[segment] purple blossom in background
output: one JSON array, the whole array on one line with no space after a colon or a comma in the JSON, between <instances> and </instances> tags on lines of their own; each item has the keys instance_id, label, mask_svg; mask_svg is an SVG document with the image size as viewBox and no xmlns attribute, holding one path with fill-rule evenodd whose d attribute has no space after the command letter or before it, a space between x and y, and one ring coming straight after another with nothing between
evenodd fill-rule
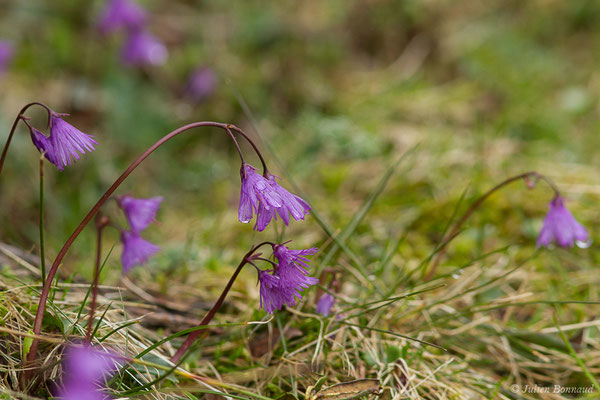
<instances>
[{"instance_id":1,"label":"purple blossom in background","mask_svg":"<svg viewBox=\"0 0 600 400\"><path fill-rule=\"evenodd\" d=\"M282 199L278 194L274 192L268 180L261 175L257 174L255 168L249 164L243 163L240 171L241 177L241 190L238 214L239 221L243 223L248 223L253 217L254 212L259 213L259 201L265 210L281 207L282 203ZM257 230L262 231L266 225L262 228Z\"/></svg>"},{"instance_id":2,"label":"purple blossom in background","mask_svg":"<svg viewBox=\"0 0 600 400\"><path fill-rule=\"evenodd\" d=\"M546 246L553 242L557 242L561 247L572 247L576 241L586 242L588 238L588 232L573 216L565 206L563 197L556 195L549 205L549 210L546 216L537 240L537 247Z\"/></svg>"},{"instance_id":3,"label":"purple blossom in background","mask_svg":"<svg viewBox=\"0 0 600 400\"><path fill-rule=\"evenodd\" d=\"M56 159L52 145L49 138L40 131L35 128L30 127L30 135L33 143L40 153L44 153L46 159L53 164L57 165Z\"/></svg>"},{"instance_id":4,"label":"purple blossom in background","mask_svg":"<svg viewBox=\"0 0 600 400\"><path fill-rule=\"evenodd\" d=\"M79 160L80 158L78 152L82 154L95 150L94 145L98 143L93 139L93 136L85 134L63 120L59 114L51 113L51 124L49 140L50 140L53 162L49 157L48 159L56 165L58 170L62 171L66 165L71 165L72 159Z\"/></svg>"},{"instance_id":5,"label":"purple blossom in background","mask_svg":"<svg viewBox=\"0 0 600 400\"><path fill-rule=\"evenodd\" d=\"M154 221L157 212L163 199L162 197L155 197L144 199L139 199L126 195L118 198L117 200L120 206L123 210L125 214L132 232L139 233L143 230L151 223Z\"/></svg>"},{"instance_id":6,"label":"purple blossom in background","mask_svg":"<svg viewBox=\"0 0 600 400\"><path fill-rule=\"evenodd\" d=\"M200 102L204 100L212 94L216 88L217 84L217 76L211 68L203 66L198 68L192 72L189 78L187 86L187 92L191 98L198 102Z\"/></svg>"},{"instance_id":7,"label":"purple blossom in background","mask_svg":"<svg viewBox=\"0 0 600 400\"><path fill-rule=\"evenodd\" d=\"M146 20L146 11L132 0L109 0L103 10L98 22L98 28L102 34L107 34L122 29L132 30L141 28L144 24Z\"/></svg>"},{"instance_id":8,"label":"purple blossom in background","mask_svg":"<svg viewBox=\"0 0 600 400\"><path fill-rule=\"evenodd\" d=\"M273 270L259 271L260 293L260 306L268 313L272 313L276 310L281 309L284 305L293 306L297 303L295 297L302 298L297 288L286 286L282 286L280 277L272 274Z\"/></svg>"},{"instance_id":9,"label":"purple blossom in background","mask_svg":"<svg viewBox=\"0 0 600 400\"><path fill-rule=\"evenodd\" d=\"M8 66L14 55L14 49L12 44L8 41L0 40L0 76L2 76L8 67Z\"/></svg>"},{"instance_id":10,"label":"purple blossom in background","mask_svg":"<svg viewBox=\"0 0 600 400\"><path fill-rule=\"evenodd\" d=\"M160 248L152 243L140 237L137 233L129 231L122 231L121 235L121 239L123 246L123 250L121 258L123 273L127 273L132 268L137 265L140 265L146 263L150 257L160 250Z\"/></svg>"},{"instance_id":11,"label":"purple blossom in background","mask_svg":"<svg viewBox=\"0 0 600 400\"><path fill-rule=\"evenodd\" d=\"M60 391L58 397L63 400L99 400L110 399L111 397L102 392L102 388L103 380L107 378L119 365L119 357L111 353L100 351L86 345L83 347L70 347L65 354L65 360L63 364L64 377L63 378L63 387Z\"/></svg>"},{"instance_id":12,"label":"purple blossom in background","mask_svg":"<svg viewBox=\"0 0 600 400\"><path fill-rule=\"evenodd\" d=\"M324 293L320 298L317 304L316 308L316 312L326 317L330 315L331 314L331 310L335 302L335 298L330 294L328 293Z\"/></svg>"},{"instance_id":13,"label":"purple blossom in background","mask_svg":"<svg viewBox=\"0 0 600 400\"><path fill-rule=\"evenodd\" d=\"M122 50L121 56L125 64L136 66L153 65L155 66L164 64L166 62L168 54L166 46L155 37L147 31L142 29L138 29L130 32Z\"/></svg>"},{"instance_id":14,"label":"purple blossom in background","mask_svg":"<svg viewBox=\"0 0 600 400\"><path fill-rule=\"evenodd\" d=\"M309 260L306 256L315 254L318 250L317 248L313 248L302 250L293 250L289 249L284 245L275 245L273 252L274 256L279 260L279 269L278 273L281 278L281 284L284 286L288 286L308 288L310 285L314 285L318 283L318 279L313 277L308 276Z\"/></svg>"},{"instance_id":15,"label":"purple blossom in background","mask_svg":"<svg viewBox=\"0 0 600 400\"><path fill-rule=\"evenodd\" d=\"M289 223L289 215L291 214L296 221L303 220L305 215L307 215L311 209L307 202L298 196L292 194L286 190L277 183L274 175L270 175L268 181L273 191L278 195L281 200L281 207L276 207L276 211L287 226ZM277 219L274 211L266 208L262 209L259 208L257 215L257 223L255 227L256 230L261 231L265 229L265 228L272 219Z\"/></svg>"}]
</instances>

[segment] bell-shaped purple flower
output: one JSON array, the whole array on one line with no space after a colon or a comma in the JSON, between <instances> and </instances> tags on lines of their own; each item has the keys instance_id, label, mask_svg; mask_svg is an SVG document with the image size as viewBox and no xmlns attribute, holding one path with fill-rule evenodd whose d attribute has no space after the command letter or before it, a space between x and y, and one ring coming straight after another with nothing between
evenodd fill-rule
<instances>
[{"instance_id":1,"label":"bell-shaped purple flower","mask_svg":"<svg viewBox=\"0 0 600 400\"><path fill-rule=\"evenodd\" d=\"M82 347L77 347L73 346L68 349L65 355L65 360L63 364L64 377L63 378L63 386L59 393L58 398L64 400L103 400L112 398L102 391L103 382L119 365L120 357L108 352L97 350L86 344Z\"/></svg>"},{"instance_id":2,"label":"bell-shaped purple flower","mask_svg":"<svg viewBox=\"0 0 600 400\"><path fill-rule=\"evenodd\" d=\"M304 219L311 209L308 203L298 196L289 192L278 184L274 175L269 175L268 181L274 193L278 195L281 200L281 206L277 207L273 210L265 207L259 207L257 214L257 222L255 226L256 230L261 231L265 229L272 219L276 219L275 211L279 215L286 225L289 225L289 214L297 221Z\"/></svg>"},{"instance_id":3,"label":"bell-shaped purple flower","mask_svg":"<svg viewBox=\"0 0 600 400\"><path fill-rule=\"evenodd\" d=\"M144 29L138 29L130 32L128 37L122 50L121 56L124 63L129 65L136 66L153 65L155 66L164 64L166 62L168 55L167 47L154 36Z\"/></svg>"},{"instance_id":4,"label":"bell-shaped purple flower","mask_svg":"<svg viewBox=\"0 0 600 400\"><path fill-rule=\"evenodd\" d=\"M297 288L281 285L281 279L273 270L259 271L260 293L260 306L268 313L272 313L276 310L281 309L284 305L293 306L296 304L296 297L300 299L303 298L299 293Z\"/></svg>"},{"instance_id":5,"label":"bell-shaped purple flower","mask_svg":"<svg viewBox=\"0 0 600 400\"><path fill-rule=\"evenodd\" d=\"M121 261L123 269L123 273L126 273L137 265L141 265L147 262L149 258L159 251L159 247L139 236L139 234L131 231L122 231L121 235L121 239L123 246L123 250L121 258Z\"/></svg>"},{"instance_id":6,"label":"bell-shaped purple flower","mask_svg":"<svg viewBox=\"0 0 600 400\"><path fill-rule=\"evenodd\" d=\"M49 140L51 145L52 156L53 162L49 157L48 159L56 165L58 170L62 171L66 165L71 165L72 159L79 160L80 158L79 153L83 154L87 151L90 152L94 150L97 143L92 136L82 132L63 120L59 114L51 113L51 124Z\"/></svg>"},{"instance_id":7,"label":"bell-shaped purple flower","mask_svg":"<svg viewBox=\"0 0 600 400\"><path fill-rule=\"evenodd\" d=\"M331 314L331 310L335 302L335 298L330 294L328 293L324 293L320 298L317 304L316 308L316 312L326 317L330 315Z\"/></svg>"},{"instance_id":8,"label":"bell-shaped purple flower","mask_svg":"<svg viewBox=\"0 0 600 400\"><path fill-rule=\"evenodd\" d=\"M53 164L57 166L56 157L49 138L40 131L33 127L30 127L30 133L31 139L33 143L40 153L43 153L46 159Z\"/></svg>"},{"instance_id":9,"label":"bell-shaped purple flower","mask_svg":"<svg viewBox=\"0 0 600 400\"><path fill-rule=\"evenodd\" d=\"M261 175L255 172L255 168L249 164L243 163L240 171L241 179L241 190L238 214L239 221L243 223L248 223L253 217L255 211L258 215L259 209L259 202L266 210L281 207L282 203L282 199L272 188L268 180ZM264 228L258 230L262 231Z\"/></svg>"},{"instance_id":10,"label":"bell-shaped purple flower","mask_svg":"<svg viewBox=\"0 0 600 400\"><path fill-rule=\"evenodd\" d=\"M584 242L588 240L588 232L573 216L565 206L563 198L558 195L549 203L549 210L546 216L537 240L537 247L547 246L553 242L557 243L563 247L572 247L576 241Z\"/></svg>"},{"instance_id":11,"label":"bell-shaped purple flower","mask_svg":"<svg viewBox=\"0 0 600 400\"><path fill-rule=\"evenodd\" d=\"M132 0L108 0L98 21L97 26L101 33L106 34L111 33L120 29L126 29L130 30L142 28L146 20L146 11Z\"/></svg>"},{"instance_id":12,"label":"bell-shaped purple flower","mask_svg":"<svg viewBox=\"0 0 600 400\"><path fill-rule=\"evenodd\" d=\"M9 42L4 40L0 40L0 77L3 75L7 68L14 55L14 50L13 45Z\"/></svg>"},{"instance_id":13,"label":"bell-shaped purple flower","mask_svg":"<svg viewBox=\"0 0 600 400\"><path fill-rule=\"evenodd\" d=\"M117 201L123 210L128 221L131 231L139 234L143 230L151 223L154 221L157 212L164 197L155 197L144 199L134 198L128 195L118 197Z\"/></svg>"},{"instance_id":14,"label":"bell-shaped purple flower","mask_svg":"<svg viewBox=\"0 0 600 400\"><path fill-rule=\"evenodd\" d=\"M309 260L306 256L313 255L319 250L317 248L313 248L301 250L296 250L288 249L285 245L281 244L282 245L274 245L273 254L279 262L279 266L278 273L281 279L281 284L284 286L288 286L308 288L310 285L314 285L318 283L318 279L313 277L308 276Z\"/></svg>"},{"instance_id":15,"label":"bell-shaped purple flower","mask_svg":"<svg viewBox=\"0 0 600 400\"><path fill-rule=\"evenodd\" d=\"M186 91L191 98L197 102L200 102L204 100L212 94L216 88L217 84L217 76L211 68L203 66L194 70L191 74L188 81Z\"/></svg>"}]
</instances>

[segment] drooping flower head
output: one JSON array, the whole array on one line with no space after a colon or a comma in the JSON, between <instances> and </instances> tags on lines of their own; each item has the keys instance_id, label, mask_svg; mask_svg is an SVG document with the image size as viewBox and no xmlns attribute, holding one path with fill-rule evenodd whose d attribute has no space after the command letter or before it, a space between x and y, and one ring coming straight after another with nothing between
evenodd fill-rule
<instances>
[{"instance_id":1,"label":"drooping flower head","mask_svg":"<svg viewBox=\"0 0 600 400\"><path fill-rule=\"evenodd\" d=\"M49 139L51 147L45 150L53 155L47 159L57 166L58 171L62 171L66 165L71 165L72 159L79 160L80 158L79 153L83 154L87 151L90 152L94 150L97 143L93 138L93 136L83 133L62 119L60 114L51 112L51 123Z\"/></svg>"},{"instance_id":2,"label":"drooping flower head","mask_svg":"<svg viewBox=\"0 0 600 400\"><path fill-rule=\"evenodd\" d=\"M155 197L144 199L139 199L126 195L118 198L117 200L120 206L123 210L125 214L132 232L139 233L155 220L155 217L158 210L163 199L162 197Z\"/></svg>"},{"instance_id":3,"label":"drooping flower head","mask_svg":"<svg viewBox=\"0 0 600 400\"><path fill-rule=\"evenodd\" d=\"M293 306L296 304L296 298L301 299L302 297L298 291L298 288L287 286L281 284L281 279L273 270L259 271L260 293L260 305L267 313L272 313L276 310L281 309L284 305Z\"/></svg>"},{"instance_id":4,"label":"drooping flower head","mask_svg":"<svg viewBox=\"0 0 600 400\"><path fill-rule=\"evenodd\" d=\"M146 11L132 0L108 0L102 12L97 25L101 33L106 34L111 33L120 29L126 29L130 30L142 28L146 20Z\"/></svg>"},{"instance_id":5,"label":"drooping flower head","mask_svg":"<svg viewBox=\"0 0 600 400\"><path fill-rule=\"evenodd\" d=\"M272 313L285 305L293 307L296 303L296 299L301 299L302 297L300 293L303 289L318 283L318 279L308 276L306 271L308 259L304 256L314 254L317 249L297 250L282 249L283 245L279 245L275 247L282 257L277 256L274 249L275 258L276 256L280 264L274 263L275 268L271 270L260 271L259 276L261 305L267 313Z\"/></svg>"},{"instance_id":6,"label":"drooping flower head","mask_svg":"<svg viewBox=\"0 0 600 400\"><path fill-rule=\"evenodd\" d=\"M576 241L580 241L584 242L588 240L588 232L573 216L564 204L564 199L558 195L553 198L549 205L549 210L546 216L537 240L537 247L544 246L549 246L553 241L563 247L572 247Z\"/></svg>"},{"instance_id":7,"label":"drooping flower head","mask_svg":"<svg viewBox=\"0 0 600 400\"><path fill-rule=\"evenodd\" d=\"M326 317L330 315L331 314L331 310L335 302L335 298L332 295L328 293L324 293L320 298L317 304L316 308L316 312Z\"/></svg>"},{"instance_id":8,"label":"drooping flower head","mask_svg":"<svg viewBox=\"0 0 600 400\"><path fill-rule=\"evenodd\" d=\"M204 100L212 94L216 88L217 84L217 78L215 72L209 67L203 66L194 70L190 76L187 85L187 92L191 98L197 102L200 102Z\"/></svg>"},{"instance_id":9,"label":"drooping flower head","mask_svg":"<svg viewBox=\"0 0 600 400\"><path fill-rule=\"evenodd\" d=\"M159 247L139 236L139 234L131 231L121 231L121 239L123 246L123 250L121 258L121 261L123 269L123 273L127 273L134 266L143 264L147 262L149 258L160 250Z\"/></svg>"},{"instance_id":10,"label":"drooping flower head","mask_svg":"<svg viewBox=\"0 0 600 400\"><path fill-rule=\"evenodd\" d=\"M279 268L278 272L281 279L282 285L308 288L308 286L318 284L318 279L313 277L308 276L309 260L306 256L313 255L319 250L316 248L297 250L288 249L284 244L274 245L273 254L279 262Z\"/></svg>"},{"instance_id":11,"label":"drooping flower head","mask_svg":"<svg viewBox=\"0 0 600 400\"><path fill-rule=\"evenodd\" d=\"M255 227L256 230L261 231L265 229L272 219L277 219L277 213L281 218L287 227L289 224L289 214L297 221L304 219L311 209L308 203L298 196L291 193L279 185L274 175L269 174L268 181L274 193L278 195L281 200L281 206L277 207L273 209L265 207L259 207L257 214L257 219Z\"/></svg>"},{"instance_id":12,"label":"drooping flower head","mask_svg":"<svg viewBox=\"0 0 600 400\"><path fill-rule=\"evenodd\" d=\"M59 392L58 398L65 400L103 400L112 398L102 391L104 380L118 367L120 358L114 354L98 350L87 345L82 347L78 347L72 346L67 350L63 364L64 377L63 378L63 387Z\"/></svg>"},{"instance_id":13,"label":"drooping flower head","mask_svg":"<svg viewBox=\"0 0 600 400\"><path fill-rule=\"evenodd\" d=\"M240 171L241 179L241 190L238 214L239 221L243 223L247 223L253 218L254 212L258 213L259 209L259 203L268 210L275 208L281 207L282 203L281 197L274 191L266 178L256 172L255 168L249 164L243 163Z\"/></svg>"},{"instance_id":14,"label":"drooping flower head","mask_svg":"<svg viewBox=\"0 0 600 400\"><path fill-rule=\"evenodd\" d=\"M153 65L155 66L164 64L166 62L168 54L166 46L154 36L144 29L137 29L130 32L122 50L121 56L124 63L129 65L136 66Z\"/></svg>"},{"instance_id":15,"label":"drooping flower head","mask_svg":"<svg viewBox=\"0 0 600 400\"><path fill-rule=\"evenodd\" d=\"M31 139L33 143L40 153L43 153L46 159L53 164L57 165L55 154L53 149L49 138L44 134L40 131L33 127L30 127L30 133Z\"/></svg>"},{"instance_id":16,"label":"drooping flower head","mask_svg":"<svg viewBox=\"0 0 600 400\"><path fill-rule=\"evenodd\" d=\"M13 45L9 42L4 40L0 40L0 77L2 76L8 67L9 64L12 59L14 54L14 50Z\"/></svg>"}]
</instances>

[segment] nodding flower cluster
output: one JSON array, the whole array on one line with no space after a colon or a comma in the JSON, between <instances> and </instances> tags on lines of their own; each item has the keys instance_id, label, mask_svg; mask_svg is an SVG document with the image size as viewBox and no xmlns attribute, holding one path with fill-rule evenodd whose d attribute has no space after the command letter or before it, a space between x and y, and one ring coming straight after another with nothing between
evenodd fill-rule
<instances>
[{"instance_id":1,"label":"nodding flower cluster","mask_svg":"<svg viewBox=\"0 0 600 400\"><path fill-rule=\"evenodd\" d=\"M109 0L106 5L98 21L97 25L100 32L105 35L119 31L124 31L127 37L121 52L121 58L125 64L134 66L155 65L161 65L165 63L168 56L168 52L166 46L147 29L147 15L146 11L132 0Z\"/></svg>"},{"instance_id":2,"label":"nodding flower cluster","mask_svg":"<svg viewBox=\"0 0 600 400\"><path fill-rule=\"evenodd\" d=\"M163 199L162 197L155 197L144 199L139 199L126 195L117 197L117 202L124 213L128 222L130 229L121 231L121 239L123 246L123 250L121 260L124 274L136 265L140 265L146 263L150 257L160 250L159 247L144 239L139 234L151 224L154 220Z\"/></svg>"}]
</instances>

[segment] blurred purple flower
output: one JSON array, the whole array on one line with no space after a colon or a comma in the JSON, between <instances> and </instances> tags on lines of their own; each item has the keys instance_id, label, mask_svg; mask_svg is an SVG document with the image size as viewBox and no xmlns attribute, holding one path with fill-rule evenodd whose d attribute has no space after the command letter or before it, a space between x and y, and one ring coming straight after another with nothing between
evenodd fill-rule
<instances>
[{"instance_id":1,"label":"blurred purple flower","mask_svg":"<svg viewBox=\"0 0 600 400\"><path fill-rule=\"evenodd\" d=\"M293 306L297 303L295 297L302 298L302 297L298 292L298 288L286 286L282 286L280 277L273 274L273 270L259 271L260 293L260 306L268 313L272 313L276 310L281 309L284 305Z\"/></svg>"},{"instance_id":2,"label":"blurred purple flower","mask_svg":"<svg viewBox=\"0 0 600 400\"><path fill-rule=\"evenodd\" d=\"M289 223L289 215L291 214L296 221L303 220L305 215L307 215L311 209L308 203L298 196L291 193L286 190L277 183L275 176L270 174L268 180L273 192L277 194L281 200L281 206L276 208L275 210L287 226ZM265 229L271 219L276 219L276 215L273 209L259 207L257 214L257 222L255 226L256 230L261 231Z\"/></svg>"},{"instance_id":3,"label":"blurred purple flower","mask_svg":"<svg viewBox=\"0 0 600 400\"><path fill-rule=\"evenodd\" d=\"M164 197L155 197L144 199L134 198L128 195L124 195L117 199L119 205L124 211L132 232L139 234L141 231L148 227L148 225L154 221L157 212Z\"/></svg>"},{"instance_id":4,"label":"blurred purple flower","mask_svg":"<svg viewBox=\"0 0 600 400\"><path fill-rule=\"evenodd\" d=\"M313 248L301 250L296 250L288 249L285 245L281 244L282 245L274 245L273 254L279 262L279 268L278 273L281 279L281 285L288 286L308 288L310 285L314 285L318 283L318 279L313 277L308 276L309 260L306 256L315 254L318 250L317 248Z\"/></svg>"},{"instance_id":5,"label":"blurred purple flower","mask_svg":"<svg viewBox=\"0 0 600 400\"><path fill-rule=\"evenodd\" d=\"M13 45L9 42L4 40L0 40L0 76L2 76L8 67L8 65L12 59L14 54L14 49Z\"/></svg>"},{"instance_id":6,"label":"blurred purple flower","mask_svg":"<svg viewBox=\"0 0 600 400\"><path fill-rule=\"evenodd\" d=\"M130 30L142 28L146 20L146 11L132 0L109 0L106 4L98 21L97 26L101 33L108 34L120 29L126 29Z\"/></svg>"},{"instance_id":7,"label":"blurred purple flower","mask_svg":"<svg viewBox=\"0 0 600 400\"><path fill-rule=\"evenodd\" d=\"M316 308L316 312L326 317L330 315L331 314L331 310L335 302L335 298L330 294L326 293L321 296L321 297L318 302Z\"/></svg>"},{"instance_id":8,"label":"blurred purple flower","mask_svg":"<svg viewBox=\"0 0 600 400\"><path fill-rule=\"evenodd\" d=\"M103 380L107 378L119 365L120 357L108 352L100 351L93 348L86 344L82 347L71 346L66 352L63 367L64 374L63 381L63 387L60 391L58 397L63 400L98 400L110 399L111 397L102 392L102 388Z\"/></svg>"},{"instance_id":9,"label":"blurred purple flower","mask_svg":"<svg viewBox=\"0 0 600 400\"><path fill-rule=\"evenodd\" d=\"M52 159L47 158L56 165L58 170L62 171L66 165L71 165L72 159L79 160L80 158L78 152L82 154L95 150L94 145L98 143L93 139L93 136L85 134L63 120L60 114L51 113L51 124L49 140L51 145L51 149L46 149L46 151L52 154Z\"/></svg>"},{"instance_id":10,"label":"blurred purple flower","mask_svg":"<svg viewBox=\"0 0 600 400\"><path fill-rule=\"evenodd\" d=\"M55 154L51 143L49 138L45 134L33 127L30 127L30 133L31 139L33 143L40 153L44 153L46 159L53 164L57 165Z\"/></svg>"},{"instance_id":11,"label":"blurred purple flower","mask_svg":"<svg viewBox=\"0 0 600 400\"><path fill-rule=\"evenodd\" d=\"M200 67L193 71L190 76L187 85L187 92L191 98L198 102L200 102L204 100L212 94L216 88L217 84L217 76L211 68L204 66L205 67Z\"/></svg>"},{"instance_id":12,"label":"blurred purple flower","mask_svg":"<svg viewBox=\"0 0 600 400\"><path fill-rule=\"evenodd\" d=\"M573 216L565 206L563 198L558 195L549 203L549 210L546 216L537 240L537 247L546 246L553 242L557 242L561 247L572 247L576 241L586 242L588 238L588 232Z\"/></svg>"},{"instance_id":13,"label":"blurred purple flower","mask_svg":"<svg viewBox=\"0 0 600 400\"><path fill-rule=\"evenodd\" d=\"M241 190L238 214L239 221L243 223L248 223L253 217L254 212L259 213L259 202L265 210L270 210L273 208L281 207L282 201L280 196L274 192L268 180L261 175L257 174L255 168L249 164L243 163L240 171L241 177ZM266 225L262 228L257 230L262 231Z\"/></svg>"},{"instance_id":14,"label":"blurred purple flower","mask_svg":"<svg viewBox=\"0 0 600 400\"><path fill-rule=\"evenodd\" d=\"M140 237L137 233L129 231L122 231L121 236L121 240L123 244L123 250L121 258L121 261L123 269L123 273L127 273L132 268L137 265L140 265L146 263L150 257L160 250L160 248L152 243Z\"/></svg>"},{"instance_id":15,"label":"blurred purple flower","mask_svg":"<svg viewBox=\"0 0 600 400\"><path fill-rule=\"evenodd\" d=\"M147 31L142 29L137 29L130 32L123 48L121 56L125 64L134 66L155 65L161 65L166 62L168 54L166 46L155 37Z\"/></svg>"}]
</instances>

